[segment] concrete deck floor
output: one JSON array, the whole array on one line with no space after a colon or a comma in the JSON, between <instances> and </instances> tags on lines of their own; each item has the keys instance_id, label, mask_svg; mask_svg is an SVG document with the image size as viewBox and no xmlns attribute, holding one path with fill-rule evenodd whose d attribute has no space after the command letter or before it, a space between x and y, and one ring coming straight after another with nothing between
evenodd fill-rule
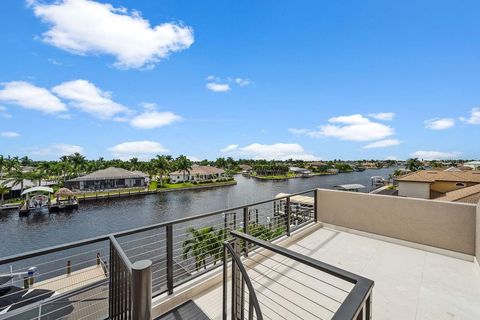
<instances>
[{"instance_id":1,"label":"concrete deck floor","mask_svg":"<svg viewBox=\"0 0 480 320\"><path fill-rule=\"evenodd\" d=\"M290 246L290 249L371 279L375 281L373 293L373 319L397 319L402 320L417 319L421 320L480 319L480 268L472 262L371 238L325 228L321 228ZM221 319L222 287L217 287L193 300L211 319ZM311 313L294 314L304 319L314 319ZM282 316L288 319L294 318L281 309ZM277 315L270 313L269 319L282 319ZM327 312L315 313L330 318ZM269 309L264 307L261 311L268 313Z\"/></svg>"}]
</instances>

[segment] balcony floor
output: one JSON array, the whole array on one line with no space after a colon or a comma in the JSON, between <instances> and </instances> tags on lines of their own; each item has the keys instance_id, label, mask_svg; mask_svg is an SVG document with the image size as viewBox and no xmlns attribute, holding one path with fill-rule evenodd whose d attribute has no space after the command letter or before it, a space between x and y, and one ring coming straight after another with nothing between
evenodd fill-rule
<instances>
[{"instance_id":1,"label":"balcony floor","mask_svg":"<svg viewBox=\"0 0 480 320\"><path fill-rule=\"evenodd\" d=\"M397 319L401 320L418 319L426 320L469 319L480 319L480 272L475 263L371 238L325 228L320 228L289 247L295 251L374 280L375 284L373 292L373 319ZM195 303L212 319L221 319L222 285L194 299ZM314 317L308 316L302 318L309 319Z\"/></svg>"}]
</instances>

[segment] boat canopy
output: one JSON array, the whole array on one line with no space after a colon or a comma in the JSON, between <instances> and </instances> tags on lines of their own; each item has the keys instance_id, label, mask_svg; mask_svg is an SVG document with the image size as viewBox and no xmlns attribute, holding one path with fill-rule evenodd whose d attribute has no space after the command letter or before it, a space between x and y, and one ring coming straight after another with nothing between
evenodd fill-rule
<instances>
[{"instance_id":1,"label":"boat canopy","mask_svg":"<svg viewBox=\"0 0 480 320\"><path fill-rule=\"evenodd\" d=\"M347 191L349 190L353 190L364 189L365 187L364 185L360 184L345 184L341 185L337 185L333 187L337 188L341 190L345 190Z\"/></svg>"},{"instance_id":2,"label":"boat canopy","mask_svg":"<svg viewBox=\"0 0 480 320\"><path fill-rule=\"evenodd\" d=\"M23 195L28 194L34 192L42 192L53 193L53 189L49 187L37 186L38 187L34 187L24 190L21 195Z\"/></svg>"},{"instance_id":3,"label":"boat canopy","mask_svg":"<svg viewBox=\"0 0 480 320\"><path fill-rule=\"evenodd\" d=\"M301 204L304 205L313 206L314 204L314 198L312 197L300 195L295 195L297 196L291 196L290 199L291 203ZM280 193L276 195L275 198L282 198L287 196L290 194L284 193Z\"/></svg>"}]
</instances>

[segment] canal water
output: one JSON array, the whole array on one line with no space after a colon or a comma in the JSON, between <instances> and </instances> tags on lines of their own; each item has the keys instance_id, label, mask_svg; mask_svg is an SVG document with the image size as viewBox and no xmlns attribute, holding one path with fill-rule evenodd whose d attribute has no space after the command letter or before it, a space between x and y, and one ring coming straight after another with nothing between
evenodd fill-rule
<instances>
[{"instance_id":1,"label":"canal water","mask_svg":"<svg viewBox=\"0 0 480 320\"><path fill-rule=\"evenodd\" d=\"M181 191L115 199L110 199L81 203L80 208L69 213L43 214L32 214L27 217L19 217L16 211L6 212L0 215L0 257L6 256L55 245L147 225L200 214L216 210L243 205L253 202L270 199L280 192L291 193L299 192L315 188L333 188L336 184L359 183L366 186L364 192L368 192L371 186L370 177L378 175L386 178L393 172L394 168L389 168L325 176L319 176L278 181L262 181L237 175L236 178L238 185L212 189Z\"/></svg>"}]
</instances>

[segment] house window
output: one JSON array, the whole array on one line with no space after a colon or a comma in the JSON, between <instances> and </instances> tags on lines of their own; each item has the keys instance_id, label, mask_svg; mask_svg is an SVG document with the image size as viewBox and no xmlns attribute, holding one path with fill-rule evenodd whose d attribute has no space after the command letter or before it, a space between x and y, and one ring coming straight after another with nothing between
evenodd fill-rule
<instances>
[{"instance_id":1,"label":"house window","mask_svg":"<svg viewBox=\"0 0 480 320\"><path fill-rule=\"evenodd\" d=\"M459 187L466 187L466 184L464 183L456 183L456 186Z\"/></svg>"}]
</instances>

